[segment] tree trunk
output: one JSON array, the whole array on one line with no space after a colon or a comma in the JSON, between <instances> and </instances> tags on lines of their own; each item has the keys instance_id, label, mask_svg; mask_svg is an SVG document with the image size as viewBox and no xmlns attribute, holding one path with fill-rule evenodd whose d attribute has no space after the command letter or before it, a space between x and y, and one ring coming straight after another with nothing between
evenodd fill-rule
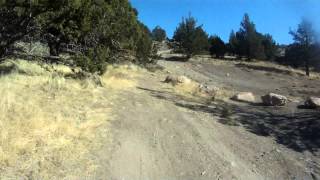
<instances>
[{"instance_id":1,"label":"tree trunk","mask_svg":"<svg viewBox=\"0 0 320 180\"><path fill-rule=\"evenodd\" d=\"M60 50L60 43L58 42L49 42L48 44L49 48L50 56L59 56Z\"/></svg>"},{"instance_id":2,"label":"tree trunk","mask_svg":"<svg viewBox=\"0 0 320 180\"><path fill-rule=\"evenodd\" d=\"M310 76L310 70L309 63L309 59L306 59L305 65L306 75L309 76Z\"/></svg>"},{"instance_id":3,"label":"tree trunk","mask_svg":"<svg viewBox=\"0 0 320 180\"><path fill-rule=\"evenodd\" d=\"M6 49L8 48L1 46L0 47L0 58L4 57L6 53Z\"/></svg>"}]
</instances>

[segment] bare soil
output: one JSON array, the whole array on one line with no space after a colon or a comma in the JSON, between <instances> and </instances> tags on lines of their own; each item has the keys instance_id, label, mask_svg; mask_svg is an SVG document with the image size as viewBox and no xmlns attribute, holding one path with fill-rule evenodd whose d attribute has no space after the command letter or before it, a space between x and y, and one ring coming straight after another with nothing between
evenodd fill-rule
<instances>
[{"instance_id":1,"label":"bare soil","mask_svg":"<svg viewBox=\"0 0 320 180\"><path fill-rule=\"evenodd\" d=\"M168 61L160 60L158 64L164 67L165 71L148 72L138 77L138 84L135 88L119 91L119 97L113 108L115 118L112 124L111 131L114 142L101 152L101 169L108 177L96 179L129 180L156 180L233 179L253 180L272 179L276 180L285 179L304 179L309 180L320 179L320 156L319 152L320 140L320 111L297 108L302 104L305 97L311 95L319 95L320 79L311 80L303 76L289 73L281 70L258 68L233 62L208 60L202 60L198 58L187 62ZM239 103L228 100L208 103L187 98L174 92L171 85L162 82L168 74L185 75L199 82L212 86L221 87L233 92L244 91L251 91L258 96L270 92L274 92L288 96L291 102L285 107L264 107L258 102L254 104Z\"/></svg>"}]
</instances>

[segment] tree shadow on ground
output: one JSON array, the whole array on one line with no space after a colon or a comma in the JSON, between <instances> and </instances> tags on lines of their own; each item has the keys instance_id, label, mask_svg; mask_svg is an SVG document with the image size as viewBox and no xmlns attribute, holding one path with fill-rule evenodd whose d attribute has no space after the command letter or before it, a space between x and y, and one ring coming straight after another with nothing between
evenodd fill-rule
<instances>
[{"instance_id":1,"label":"tree shadow on ground","mask_svg":"<svg viewBox=\"0 0 320 180\"><path fill-rule=\"evenodd\" d=\"M257 106L250 104L237 105L220 101L212 103L192 100L168 91L159 91L142 88L138 88L141 90L147 91L154 97L173 102L176 106L185 108L194 111L209 113L217 118L218 121L223 124L233 126L242 126L254 134L261 136L269 136L274 137L277 143L285 145L287 147L299 152L307 150L313 153L318 152L320 147L320 112L315 110L305 109L296 109L294 113L288 109L277 107L271 107Z\"/></svg>"},{"instance_id":2,"label":"tree shadow on ground","mask_svg":"<svg viewBox=\"0 0 320 180\"><path fill-rule=\"evenodd\" d=\"M16 68L14 64L10 64L8 65L0 65L0 75L7 75L13 72Z\"/></svg>"},{"instance_id":3,"label":"tree shadow on ground","mask_svg":"<svg viewBox=\"0 0 320 180\"><path fill-rule=\"evenodd\" d=\"M173 55L163 58L167 61L173 61L182 62L186 62L190 59L186 56L174 55Z\"/></svg>"}]
</instances>

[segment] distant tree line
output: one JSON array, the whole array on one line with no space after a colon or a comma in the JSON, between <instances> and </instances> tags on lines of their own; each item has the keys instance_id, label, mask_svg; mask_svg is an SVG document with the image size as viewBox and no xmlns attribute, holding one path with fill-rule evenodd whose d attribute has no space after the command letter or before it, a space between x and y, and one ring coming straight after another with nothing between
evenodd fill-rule
<instances>
[{"instance_id":1,"label":"distant tree line","mask_svg":"<svg viewBox=\"0 0 320 180\"><path fill-rule=\"evenodd\" d=\"M196 19L190 15L186 18L183 18L176 29L173 36L172 41L173 41L179 44L175 47L176 51L181 52L186 54L188 59L194 55L206 52L217 58L224 58L226 54L233 56L241 60L259 60L278 61L278 62L296 67L305 67L306 75L310 76L310 67L312 67L320 69L320 47L319 42L317 43L315 33L310 22L304 20L298 25L298 29L295 31L290 31L290 33L293 37L294 43L288 46L284 47L285 52L285 56L281 56L281 46L277 44L270 34L263 34L257 31L255 24L250 19L249 15L245 14L241 23L240 28L237 32L231 31L228 43L225 43L218 35L209 36L205 31L201 25L197 25Z\"/></svg>"},{"instance_id":2,"label":"distant tree line","mask_svg":"<svg viewBox=\"0 0 320 180\"><path fill-rule=\"evenodd\" d=\"M75 65L80 66L84 71L103 73L107 63L111 63L119 61L119 54L126 52L136 57L135 62L142 64L152 62L151 55L154 51L152 41L162 42L168 38L165 30L158 25L151 31L143 23L138 20L138 11L132 7L128 0L43 0L39 1L31 0L0 0L0 57L6 56L17 41L22 41L26 36L30 36L36 39L44 38L49 48L50 55L55 57L61 54L63 44L74 44L81 47L82 51L74 52L72 56ZM310 68L316 67L320 68L319 58L320 46L316 41L315 33L312 27L312 24L305 20L300 23L296 31L290 31L295 43L283 48L286 56L280 56L279 50L281 48L275 41L271 35L258 32L255 25L250 19L249 15L245 14L237 32L231 30L229 40L226 44L219 36L215 35L209 36L202 25L198 25L196 19L190 15L179 23L174 33L172 40L176 51L184 53L189 58L197 54L210 54L218 58L224 58L226 54L230 55L242 60L251 60L255 59L262 60L276 61L296 67L305 67L307 76L310 74Z\"/></svg>"},{"instance_id":3,"label":"distant tree line","mask_svg":"<svg viewBox=\"0 0 320 180\"><path fill-rule=\"evenodd\" d=\"M116 55L124 50L131 52L136 58L138 63L148 63L152 47L151 33L148 28L137 19L137 10L132 7L128 0L45 0L39 1L21 0L17 1L13 0L2 0L0 3L0 56L2 57L7 55L9 49L13 46L15 42L20 41L27 35L45 37L52 56L58 56L61 52L61 45L64 43L72 43L84 47L84 52L78 52L74 55L75 63L86 71L102 73L106 63L115 61Z\"/></svg>"}]
</instances>

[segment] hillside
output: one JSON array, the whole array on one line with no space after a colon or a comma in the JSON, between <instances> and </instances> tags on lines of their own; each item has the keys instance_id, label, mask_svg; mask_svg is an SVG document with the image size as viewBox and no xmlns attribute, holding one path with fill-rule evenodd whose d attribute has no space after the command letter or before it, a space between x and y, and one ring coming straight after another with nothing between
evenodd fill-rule
<instances>
[{"instance_id":1,"label":"hillside","mask_svg":"<svg viewBox=\"0 0 320 180\"><path fill-rule=\"evenodd\" d=\"M133 65L109 66L107 72L102 76L83 79L74 79L72 74L77 72L63 65L53 66L19 60L7 61L1 65L1 91L4 95L1 101L1 144L0 175L1 179L77 179L85 177L92 179L262 179L315 179L319 177L319 121L319 111L314 110L298 109L297 106L302 103L305 96L312 95L319 95L317 88L320 84L319 78L315 76L309 80L298 71L293 71L287 68L270 64L243 64L197 57L189 62L178 62L161 60L157 63L165 69L151 72ZM274 91L288 96L291 100L286 107L265 107L259 105L235 102L228 99L237 91L251 91L258 95ZM194 85L182 85L174 86L163 82L167 75L184 75L196 82L218 87L220 92L215 101L194 91ZM271 69L275 71L265 71Z\"/></svg>"}]
</instances>

